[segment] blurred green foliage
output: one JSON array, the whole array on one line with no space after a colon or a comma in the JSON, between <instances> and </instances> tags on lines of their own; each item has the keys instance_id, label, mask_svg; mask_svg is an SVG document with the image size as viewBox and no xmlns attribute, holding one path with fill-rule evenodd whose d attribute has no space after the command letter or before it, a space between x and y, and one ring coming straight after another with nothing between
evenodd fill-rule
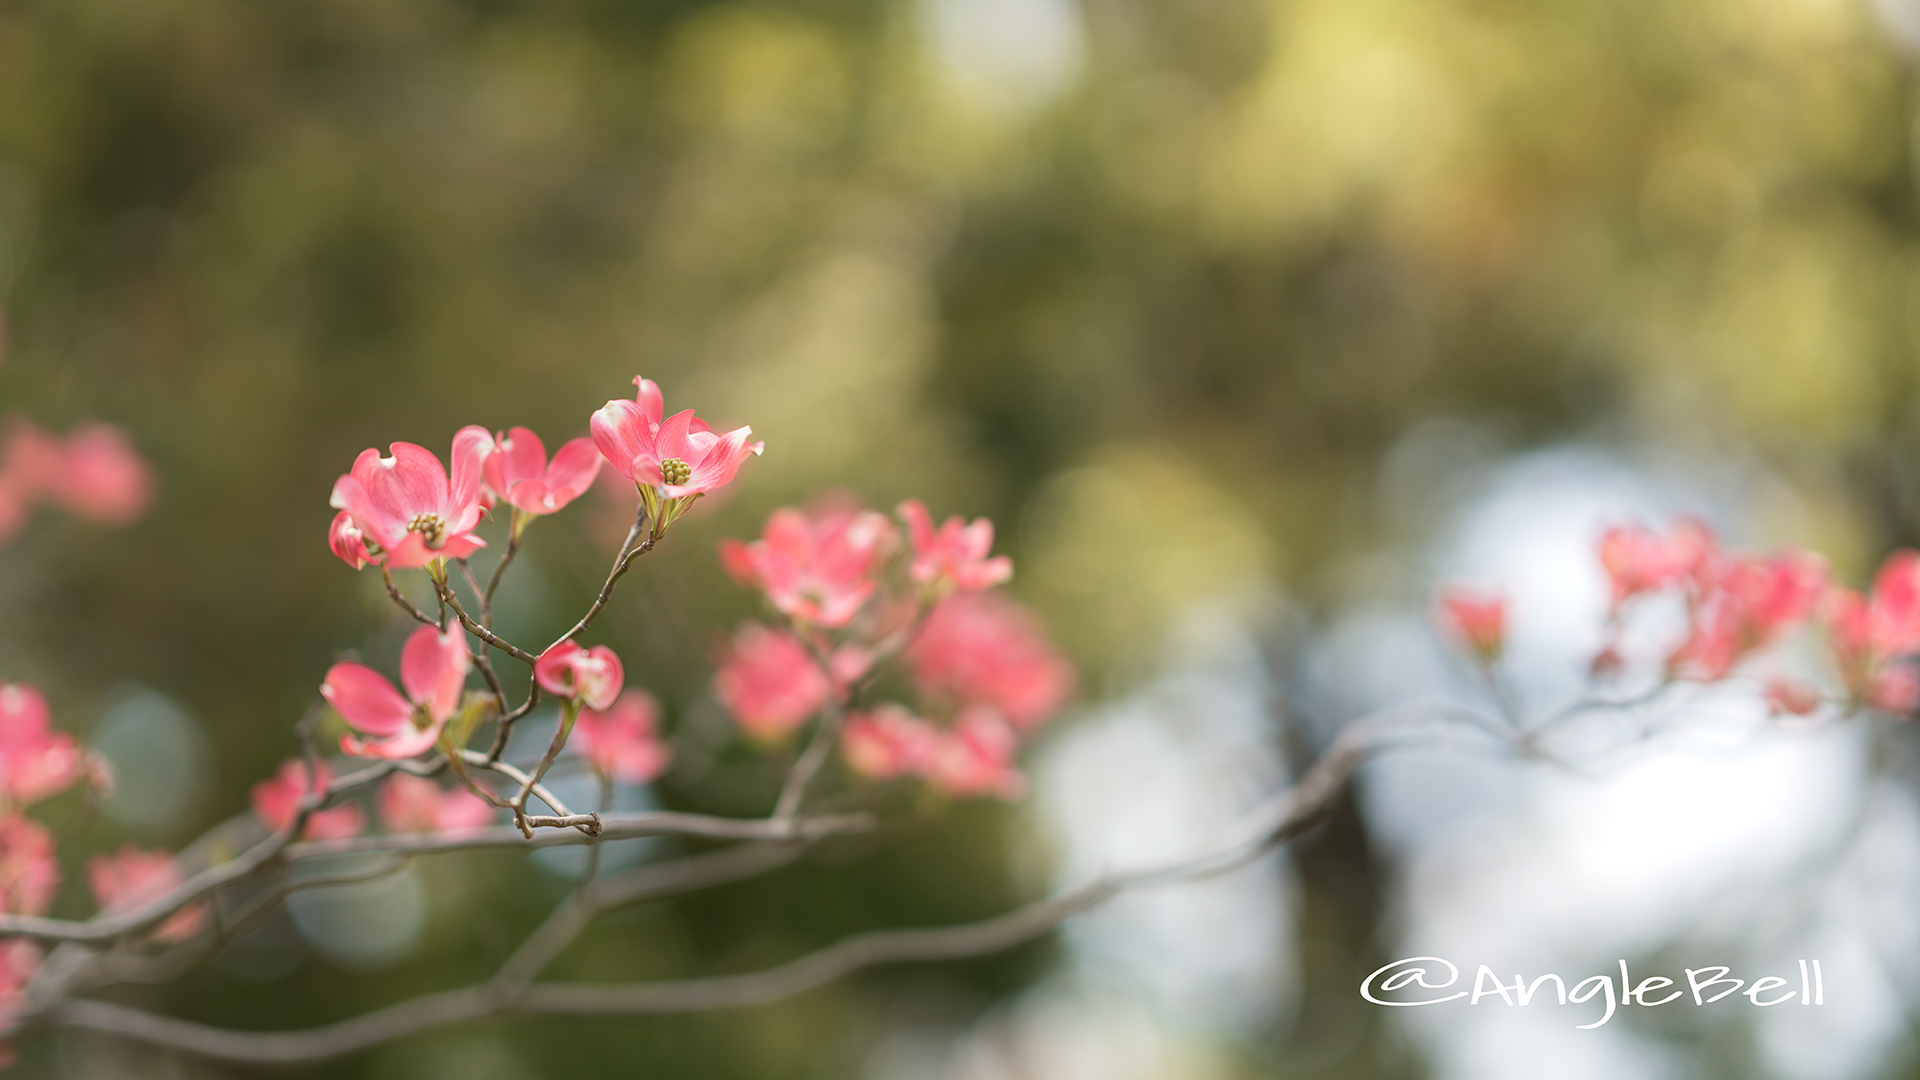
<instances>
[{"instance_id":1,"label":"blurred green foliage","mask_svg":"<svg viewBox=\"0 0 1920 1080\"><path fill-rule=\"evenodd\" d=\"M713 635L753 610L712 562L712 542L825 485L997 519L1023 592L1088 667L1091 697L1129 684L1140 647L1191 599L1274 577L1316 604L1338 596L1343 556L1379 539L1371 476L1385 447L1423 419L1460 416L1517 446L1572 436L1757 456L1781 477L1776 529L1858 568L1892 541L1920 538L1915 349L1920 319L1909 62L1866 4L1839 0L1443 0L1100 0L986 4L808 0L777 4L602 0L245 4L224 0L20 0L0 6L0 283L10 334L0 400L58 429L90 415L128 426L163 477L158 511L123 534L45 518L4 556L0 665L49 688L63 725L84 731L115 684L141 682L187 704L213 733L219 788L196 828L242 807L245 787L287 754L324 668L343 649L389 659L401 636L376 585L325 553L328 487L361 448L404 438L442 451L459 424L530 425L554 447L641 372L717 421L752 423L768 453L646 561L599 630L687 732L716 724L705 690ZM987 806L958 808L885 854L816 864L614 924L562 967L583 978L734 970L865 925L929 922L997 911L1021 891L1001 869L1013 814ZM716 1078L853 1075L863 1039L901 986L965 1013L1032 976L1045 949L986 964L876 976L747 1015L457 1031L340 1063L329 1075L562 1075L630 1069ZM140 1000L193 1015L266 1025L325 1020L473 974L558 888L517 864L459 863L472 899L440 919L416 963L373 979L309 963L271 987L211 974ZM502 619L530 640L567 624L603 574L608 511L583 507L536 526ZM705 794L668 779L666 799L747 813L765 803L767 774L736 762L740 777ZM84 850L119 843L116 828L61 805ZM1346 830L1337 864L1365 867L1364 837ZM1361 1050L1337 1074L1376 1075ZM85 909L75 872L61 903Z\"/></svg>"}]
</instances>

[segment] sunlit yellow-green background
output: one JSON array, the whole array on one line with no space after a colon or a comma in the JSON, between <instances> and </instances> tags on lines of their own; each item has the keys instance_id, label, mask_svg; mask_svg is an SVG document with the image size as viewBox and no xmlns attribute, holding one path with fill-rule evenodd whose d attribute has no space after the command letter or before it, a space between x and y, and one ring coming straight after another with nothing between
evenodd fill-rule
<instances>
[{"instance_id":1,"label":"sunlit yellow-green background","mask_svg":"<svg viewBox=\"0 0 1920 1080\"><path fill-rule=\"evenodd\" d=\"M62 726L85 733L115 686L161 689L209 725L216 790L172 845L244 805L245 787L287 754L324 668L342 649L391 658L401 634L377 586L325 552L329 485L361 449L403 438L443 450L458 425L531 426L555 446L640 372L717 422L750 423L768 450L645 563L601 627L681 726L713 719L706 688L714 636L754 609L713 563L712 543L825 486L995 518L1026 598L1083 666L1090 701L1131 686L1141 644L1194 600L1267 579L1322 607L1354 587L1347 559L1391 529L1372 485L1381 452L1421 420L1452 416L1518 448L1565 438L1755 458L1780 477L1780 537L1825 549L1851 575L1919 532L1920 231L1913 164L1914 80L1897 32L1903 1L1748 0L939 0L794 2L27 0L0 6L0 284L8 331L0 403L57 429L91 416L129 427L161 476L157 511L121 533L45 515L0 560L0 675L45 685ZM316 1070L336 1076L853 1076L898 987L933 983L960 1018L1025 984L1047 961L1045 944L989 962L861 977L779 1007L711 1017L500 1024L420 1038ZM559 966L571 978L642 978L764 965L853 928L980 917L1032 890L1005 873L1006 810L965 805L913 827L895 843L612 924ZM560 889L505 855L434 872L461 882L413 963L370 977L310 962L264 987L211 973L129 999L244 1027L317 1022L480 975ZM587 505L536 526L508 614L530 639L566 625L591 594L608 552ZM1303 863L1315 935L1366 947L1379 885L1358 829L1338 823ZM71 798L50 808L72 855L59 912L87 911L77 859L124 836ZM669 803L745 814L764 808L764 776L751 770L729 786L665 783ZM1230 1076L1285 1075L1290 1028L1212 1054ZM1419 1065L1374 1039L1315 1075L1416 1076ZM65 1052L50 1037L27 1044L25 1069L55 1071ZM1350 972L1306 972L1343 994Z\"/></svg>"}]
</instances>

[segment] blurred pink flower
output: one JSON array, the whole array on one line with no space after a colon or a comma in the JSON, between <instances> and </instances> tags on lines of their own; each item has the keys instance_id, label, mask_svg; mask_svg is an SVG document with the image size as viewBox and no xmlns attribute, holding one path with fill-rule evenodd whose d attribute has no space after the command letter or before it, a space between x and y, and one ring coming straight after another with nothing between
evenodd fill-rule
<instances>
[{"instance_id":1,"label":"blurred pink flower","mask_svg":"<svg viewBox=\"0 0 1920 1080\"><path fill-rule=\"evenodd\" d=\"M991 708L971 708L962 714L952 731L937 733L925 769L926 778L935 788L955 796L995 795L1007 799L1017 799L1025 790L1025 778L1013 764L1017 743L1016 733Z\"/></svg>"},{"instance_id":2,"label":"blurred pink flower","mask_svg":"<svg viewBox=\"0 0 1920 1080\"><path fill-rule=\"evenodd\" d=\"M112 526L127 525L143 516L151 505L153 490L152 471L123 429L104 423L87 423L70 431L61 446L59 470L52 486L52 495L72 512L85 519Z\"/></svg>"},{"instance_id":3,"label":"blurred pink flower","mask_svg":"<svg viewBox=\"0 0 1920 1080\"><path fill-rule=\"evenodd\" d=\"M1787 714L1805 716L1817 710L1821 704L1821 697L1818 689L1798 680L1783 678L1773 678L1766 683L1765 696L1771 713L1778 715Z\"/></svg>"},{"instance_id":4,"label":"blurred pink flower","mask_svg":"<svg viewBox=\"0 0 1920 1080\"><path fill-rule=\"evenodd\" d=\"M274 777L257 783L251 788L250 799L254 815L267 829L276 832L286 829L294 820L300 803L310 793L307 764L299 758L291 758L282 763ZM309 815L302 835L309 840L343 839L357 835L363 827L362 811L357 804L349 803ZM333 779L329 768L322 761L317 768L318 789L324 794Z\"/></svg>"},{"instance_id":5,"label":"blurred pink flower","mask_svg":"<svg viewBox=\"0 0 1920 1080\"><path fill-rule=\"evenodd\" d=\"M994 706L1014 726L1022 729L1041 723L1057 712L1071 694L1076 681L1074 670L1055 650L1031 613L1000 594L988 592L954 593L936 604L906 654L920 692L932 698L950 698L962 705L986 704Z\"/></svg>"},{"instance_id":6,"label":"blurred pink flower","mask_svg":"<svg viewBox=\"0 0 1920 1080\"><path fill-rule=\"evenodd\" d=\"M1920 707L1920 681L1909 661L1920 649L1920 553L1905 548L1889 555L1877 573L1869 596L1837 585L1826 592L1823 603L1830 648L1852 699L1891 714L1906 715Z\"/></svg>"},{"instance_id":7,"label":"blurred pink flower","mask_svg":"<svg viewBox=\"0 0 1920 1080\"><path fill-rule=\"evenodd\" d=\"M60 486L65 465L65 455L61 442L46 433L28 418L16 416L10 419L4 449L0 454L0 472L23 500L35 500L49 496Z\"/></svg>"},{"instance_id":8,"label":"blurred pink flower","mask_svg":"<svg viewBox=\"0 0 1920 1080\"><path fill-rule=\"evenodd\" d=\"M850 621L876 590L878 564L890 551L898 538L890 521L875 511L836 506L811 515L792 508L777 509L766 521L761 539L748 543L730 539L721 541L719 551L722 565L735 580L748 587L762 589L773 607L794 618L825 627L841 627Z\"/></svg>"},{"instance_id":9,"label":"blurred pink flower","mask_svg":"<svg viewBox=\"0 0 1920 1080\"><path fill-rule=\"evenodd\" d=\"M856 773L878 779L922 774L930 767L940 736L929 723L915 716L902 705L884 703L867 712L849 714L842 731L841 746L847 764Z\"/></svg>"},{"instance_id":10,"label":"blurred pink flower","mask_svg":"<svg viewBox=\"0 0 1920 1080\"><path fill-rule=\"evenodd\" d=\"M831 689L828 678L801 643L791 635L750 622L740 625L714 677L715 694L749 736L765 741L779 740L816 714L826 702Z\"/></svg>"},{"instance_id":11,"label":"blurred pink flower","mask_svg":"<svg viewBox=\"0 0 1920 1080\"><path fill-rule=\"evenodd\" d=\"M1464 646L1483 662L1489 662L1497 658L1503 650L1506 618L1506 601L1503 596L1479 593L1457 586L1449 586L1440 592L1440 622L1449 635Z\"/></svg>"},{"instance_id":12,"label":"blurred pink flower","mask_svg":"<svg viewBox=\"0 0 1920 1080\"><path fill-rule=\"evenodd\" d=\"M558 697L579 701L588 708L604 710L614 703L624 684L623 667L617 655L608 646L596 646L587 650L569 639L554 645L538 658L534 666L534 676L542 688Z\"/></svg>"},{"instance_id":13,"label":"blurred pink flower","mask_svg":"<svg viewBox=\"0 0 1920 1080\"><path fill-rule=\"evenodd\" d=\"M1693 607L1690 635L1669 658L1669 669L1709 681L1723 678L1747 655L1773 642L1785 629L1807 618L1827 586L1829 577L1824 558L1806 551L1790 550L1768 557L1738 554L1715 558L1704 575L1705 590Z\"/></svg>"},{"instance_id":14,"label":"blurred pink flower","mask_svg":"<svg viewBox=\"0 0 1920 1080\"><path fill-rule=\"evenodd\" d=\"M4 447L0 447L0 540L11 538L24 525L35 503L46 499L57 502L82 519L115 526L128 524L142 516L152 503L153 472L120 427L96 422L83 423L58 440L24 417L10 419Z\"/></svg>"},{"instance_id":15,"label":"blurred pink flower","mask_svg":"<svg viewBox=\"0 0 1920 1080\"><path fill-rule=\"evenodd\" d=\"M494 808L472 792L459 788L444 790L433 780L397 771L387 779L375 796L375 805L384 826L389 833L427 832L476 829L491 824L495 816Z\"/></svg>"},{"instance_id":16,"label":"blurred pink flower","mask_svg":"<svg viewBox=\"0 0 1920 1080\"><path fill-rule=\"evenodd\" d=\"M660 740L657 733L657 702L645 691L634 687L621 693L610 709L603 711L589 708L581 711L571 738L574 748L596 773L612 780L630 784L648 783L665 771L671 752Z\"/></svg>"},{"instance_id":17,"label":"blurred pink flower","mask_svg":"<svg viewBox=\"0 0 1920 1080\"><path fill-rule=\"evenodd\" d=\"M1012 576L1012 562L1005 556L989 558L994 536L994 525L983 516L967 525L959 515L949 516L936 532L928 511L919 500L906 500L899 505L898 512L908 525L914 553L909 572L914 581L923 585L948 584L961 590L979 590L1004 582Z\"/></svg>"},{"instance_id":18,"label":"blurred pink flower","mask_svg":"<svg viewBox=\"0 0 1920 1080\"><path fill-rule=\"evenodd\" d=\"M543 515L558 511L586 491L593 484L603 460L592 439L581 437L566 442L549 462L544 445L533 431L517 426L495 438L493 451L486 457L483 472L486 485L494 497L527 514Z\"/></svg>"},{"instance_id":19,"label":"blurred pink flower","mask_svg":"<svg viewBox=\"0 0 1920 1080\"><path fill-rule=\"evenodd\" d=\"M126 843L115 855L96 855L86 863L89 886L101 910L109 913L129 910L166 895L182 884L185 879L175 859L166 851L145 851ZM193 936L203 924L206 913L205 904L194 904L181 909L160 925L153 935L159 941L178 941Z\"/></svg>"},{"instance_id":20,"label":"blurred pink flower","mask_svg":"<svg viewBox=\"0 0 1920 1080\"><path fill-rule=\"evenodd\" d=\"M664 419L664 400L657 384L636 375L636 400L611 400L591 417L590 428L595 443L615 471L637 484L655 488L661 498L672 499L711 491L732 482L746 456L763 452L763 442L747 443L752 428L743 426L723 435L717 435L689 409Z\"/></svg>"},{"instance_id":21,"label":"blurred pink flower","mask_svg":"<svg viewBox=\"0 0 1920 1080\"><path fill-rule=\"evenodd\" d=\"M1698 577L1713 558L1717 544L1711 528L1698 518L1682 516L1675 521L1665 536L1636 523L1608 528L1599 542L1599 559L1612 585L1612 602L1615 607L1634 596Z\"/></svg>"},{"instance_id":22,"label":"blurred pink flower","mask_svg":"<svg viewBox=\"0 0 1920 1080\"><path fill-rule=\"evenodd\" d=\"M0 683L0 798L14 806L26 805L66 790L87 771L88 761L72 736L50 729L50 709L39 689L27 683Z\"/></svg>"},{"instance_id":23,"label":"blurred pink flower","mask_svg":"<svg viewBox=\"0 0 1920 1080\"><path fill-rule=\"evenodd\" d=\"M61 875L54 854L53 840L45 828L17 813L0 817L0 912L22 915L41 915L48 909Z\"/></svg>"},{"instance_id":24,"label":"blurred pink flower","mask_svg":"<svg viewBox=\"0 0 1920 1080\"><path fill-rule=\"evenodd\" d=\"M411 757L430 749L459 705L471 659L460 624L452 621L444 632L427 625L414 630L403 649L400 666L404 696L384 676L356 662L340 662L330 667L320 688L322 696L358 732L375 737L370 743L350 734L342 737L342 750L351 755L394 759Z\"/></svg>"},{"instance_id":25,"label":"blurred pink flower","mask_svg":"<svg viewBox=\"0 0 1920 1080\"><path fill-rule=\"evenodd\" d=\"M43 957L40 947L28 938L12 938L0 942L0 1015L14 1013L23 1002L25 988L37 971ZM0 1043L0 1068L10 1067L15 1061L15 1047L10 1043Z\"/></svg>"},{"instance_id":26,"label":"blurred pink flower","mask_svg":"<svg viewBox=\"0 0 1920 1080\"><path fill-rule=\"evenodd\" d=\"M422 447L402 441L390 445L391 456L382 458L374 448L361 452L350 472L338 478L329 504L350 514L354 527L382 549L393 569L422 567L439 560L465 558L486 544L472 533L483 515L480 494L483 460L494 446L491 434L471 424L455 434L451 456L453 468L451 482L437 457Z\"/></svg>"}]
</instances>

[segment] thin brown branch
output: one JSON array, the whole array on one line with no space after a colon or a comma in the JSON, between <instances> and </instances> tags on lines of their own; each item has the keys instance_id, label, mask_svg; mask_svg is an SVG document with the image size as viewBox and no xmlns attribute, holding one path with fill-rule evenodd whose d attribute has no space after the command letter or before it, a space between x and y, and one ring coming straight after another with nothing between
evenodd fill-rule
<instances>
[{"instance_id":1,"label":"thin brown branch","mask_svg":"<svg viewBox=\"0 0 1920 1080\"><path fill-rule=\"evenodd\" d=\"M603 586L590 608L575 625L555 640L553 646L570 640L588 628L609 602L618 582L627 572L636 558L652 550L658 540L650 534L642 541L640 536L648 520L644 502L637 512L635 521L626 537Z\"/></svg>"},{"instance_id":2,"label":"thin brown branch","mask_svg":"<svg viewBox=\"0 0 1920 1080\"><path fill-rule=\"evenodd\" d=\"M382 564L380 571L387 593L396 605L409 615L423 624L438 627L439 621L425 614L402 594L394 581L390 568Z\"/></svg>"},{"instance_id":3,"label":"thin brown branch","mask_svg":"<svg viewBox=\"0 0 1920 1080\"><path fill-rule=\"evenodd\" d=\"M830 701L822 713L807 746L784 780L772 817L775 821L790 822L799 812L808 787L825 763L838 739L844 710L837 698Z\"/></svg>"},{"instance_id":4,"label":"thin brown branch","mask_svg":"<svg viewBox=\"0 0 1920 1080\"><path fill-rule=\"evenodd\" d=\"M538 657L496 635L493 631L476 620L467 612L450 586L437 582L436 586L441 602L452 609L464 628L487 644L530 665L536 662Z\"/></svg>"},{"instance_id":5,"label":"thin brown branch","mask_svg":"<svg viewBox=\"0 0 1920 1080\"><path fill-rule=\"evenodd\" d=\"M1186 858L1113 875L985 921L943 928L888 930L857 934L773 968L751 973L629 984L531 984L521 988L493 983L425 996L349 1020L301 1032L239 1032L171 1019L90 999L65 1003L34 1019L43 1024L101 1030L218 1059L254 1064L295 1064L330 1059L421 1030L496 1015L641 1015L751 1006L781 1000L868 967L886 964L947 960L991 954L1041 936L1071 916L1128 890L1201 879L1243 866L1304 830L1326 813L1351 772L1403 724L1397 712L1351 724L1297 783L1266 800L1237 822L1221 842Z\"/></svg>"}]
</instances>

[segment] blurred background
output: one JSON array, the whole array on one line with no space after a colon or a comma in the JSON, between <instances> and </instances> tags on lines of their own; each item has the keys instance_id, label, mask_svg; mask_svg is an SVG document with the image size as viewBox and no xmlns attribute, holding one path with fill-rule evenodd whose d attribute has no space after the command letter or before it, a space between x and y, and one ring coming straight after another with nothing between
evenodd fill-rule
<instances>
[{"instance_id":1,"label":"blurred background","mask_svg":"<svg viewBox=\"0 0 1920 1080\"><path fill-rule=\"evenodd\" d=\"M1515 685L1542 709L1572 695L1606 597L1589 552L1602 522L1696 510L1743 544L1815 546L1856 584L1888 549L1920 540L1920 234L1914 158L1920 7L1907 0L929 0L498 0L245 4L224 0L14 0L0 5L0 405L60 431L90 416L127 427L159 476L155 511L121 532L45 513L0 557L0 675L44 686L58 722L121 762L122 793L99 809L70 794L46 808L68 863L57 914L89 912L79 859L127 841L177 847L231 813L285 755L327 665L347 650L390 664L404 635L373 574L354 575L325 550L329 487L362 448L408 439L442 452L458 425L531 426L554 448L641 372L718 424L750 423L768 450L647 558L596 630L664 702L683 765L625 803L762 813L771 776L738 751L708 690L714 642L755 605L718 570L712 544L825 487L994 519L1026 600L1083 669L1080 703L1037 748L1029 800L920 807L877 843L839 845L773 877L610 918L554 969L569 979L645 979L764 966L858 928L977 919L1112 865L1186 849L1305 763L1339 724L1377 705L1472 692L1427 628L1431 585L1454 576L1514 592ZM1310 1077L1689 1077L1907 1077L1920 992L1920 822L1905 774L1871 758L1860 726L1761 732L1749 701L1694 702L1719 734L1575 775L1436 748L1372 766L1328 822L1282 856L1215 884L1127 899L1044 942L979 962L875 971L766 1009L657 1019L494 1023L424 1035L296 1075L356 1077L662 1076L959 1080ZM249 1027L311 1025L482 976L564 891L571 866L498 854L428 863L372 889L307 902L184 982L125 998L179 1015ZM1437 950L1461 964L1574 974L1724 963L1766 972L1823 957L1826 1009L1653 1011L1581 1033L1567 1011L1378 1010L1358 998L1359 978L1388 960ZM622 507L586 503L538 525L500 603L509 636L551 637L584 607L624 526ZM49 1035L23 1045L23 1075L245 1076L95 1037Z\"/></svg>"}]
</instances>

